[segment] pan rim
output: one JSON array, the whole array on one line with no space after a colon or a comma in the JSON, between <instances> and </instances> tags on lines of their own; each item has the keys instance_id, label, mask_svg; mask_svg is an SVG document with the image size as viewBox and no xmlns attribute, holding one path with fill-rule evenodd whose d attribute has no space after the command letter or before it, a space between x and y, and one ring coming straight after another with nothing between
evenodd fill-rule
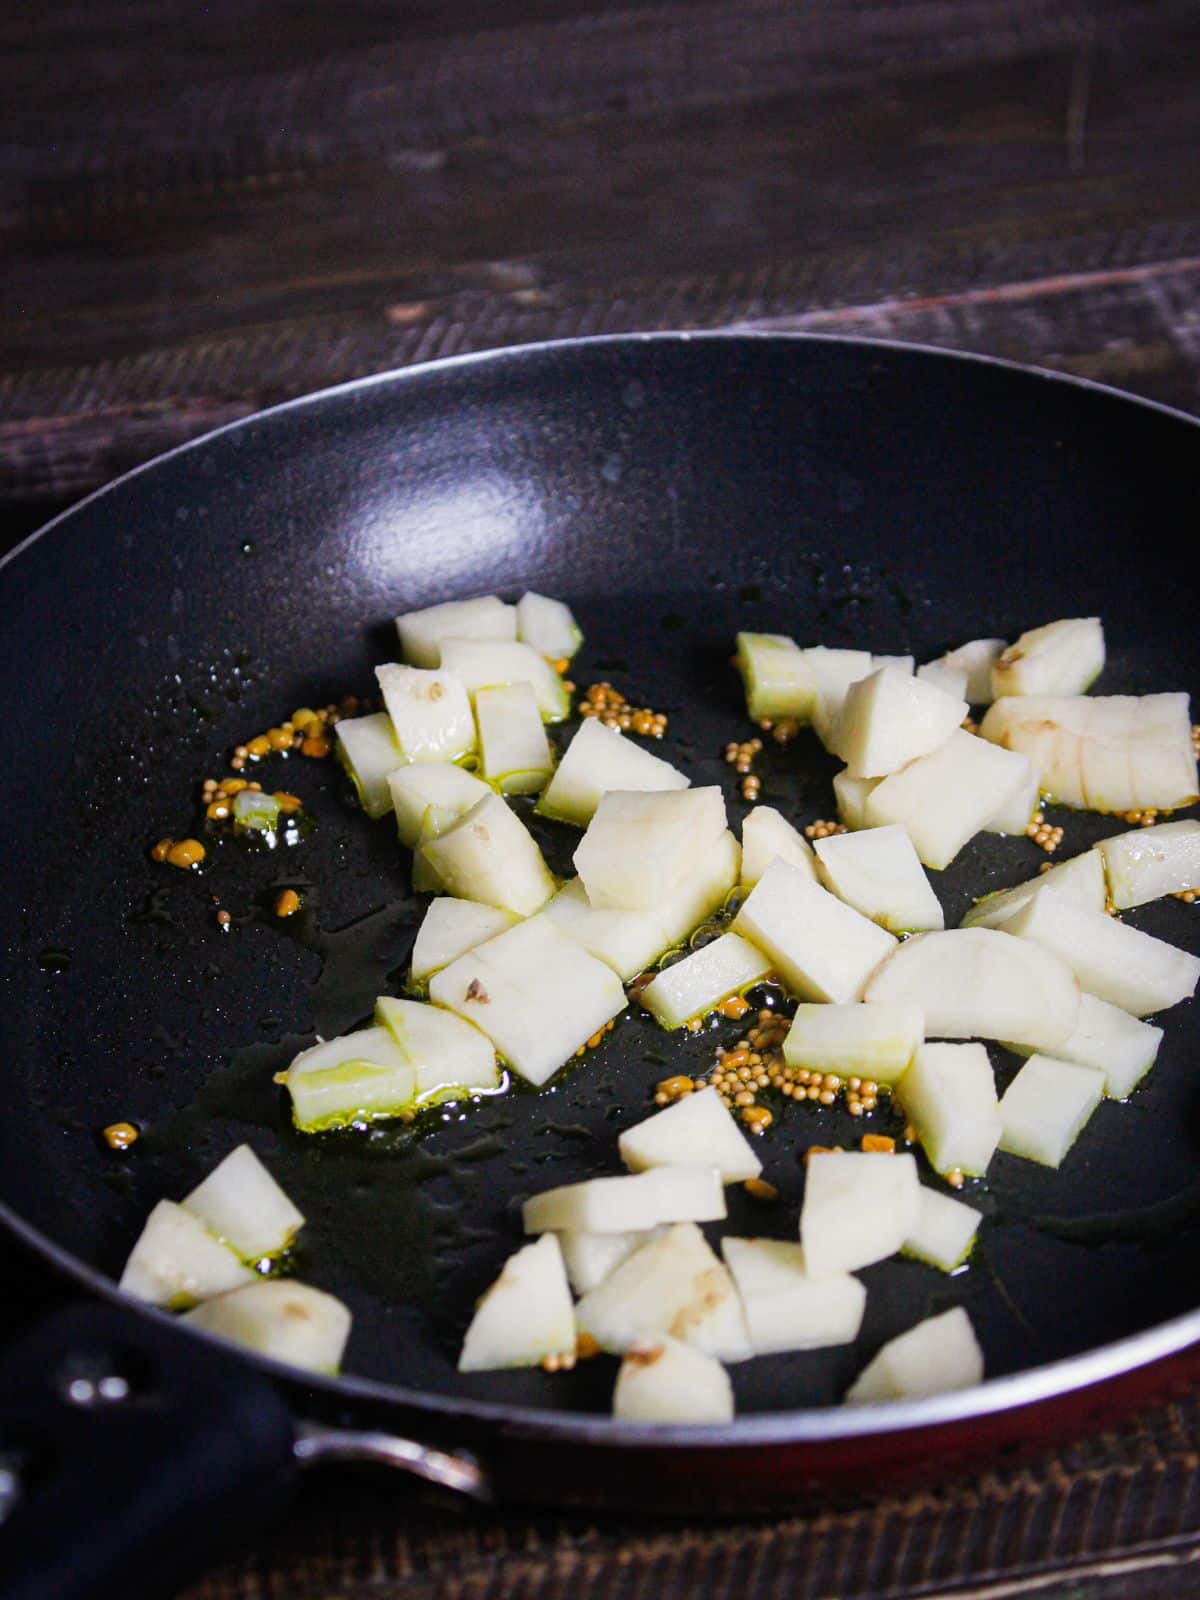
<instances>
[{"instance_id":1,"label":"pan rim","mask_svg":"<svg viewBox=\"0 0 1200 1600\"><path fill-rule=\"evenodd\" d=\"M419 1413L448 1425L466 1420L492 1426L512 1437L570 1440L624 1449L661 1449L665 1444L705 1449L776 1444L827 1443L875 1434L896 1434L982 1419L1088 1389L1179 1354L1200 1341L1200 1308L1084 1352L997 1378L965 1390L910 1401L752 1413L720 1425L632 1425L604 1416L432 1393L354 1376L298 1375L295 1369L243 1350L235 1357L282 1382L294 1393ZM1200 430L1200 417L1094 380L997 357L914 342L836 334L731 328L614 334L545 341L462 353L354 379L281 402L188 440L111 480L56 515L0 557L0 573L63 523L128 482L226 434L375 388L411 382L475 366L598 348L729 343L795 345L845 345L885 355L892 351L1002 370L1079 389L1155 413ZM227 1343L120 1293L116 1284L37 1228L0 1199L0 1225L63 1275L102 1299L230 1353Z\"/></svg>"}]
</instances>

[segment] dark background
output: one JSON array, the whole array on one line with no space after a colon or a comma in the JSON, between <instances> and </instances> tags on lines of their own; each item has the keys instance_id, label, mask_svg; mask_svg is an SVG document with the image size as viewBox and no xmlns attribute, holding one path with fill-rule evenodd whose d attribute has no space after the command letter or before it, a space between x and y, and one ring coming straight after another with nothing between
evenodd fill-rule
<instances>
[{"instance_id":1,"label":"dark background","mask_svg":"<svg viewBox=\"0 0 1200 1600\"><path fill-rule=\"evenodd\" d=\"M489 345L627 329L740 326L857 333L989 352L1099 379L1195 412L1200 406L1200 10L1193 0L812 0L424 3L216 0L204 7L142 0L27 5L0 14L0 546L155 452L281 399L365 373ZM1187 1595L1200 1553L1200 1405L1167 1407L1049 1461L927 1495L838 1508L817 1504L768 1529L597 1529L578 1520L465 1516L373 1477L320 1480L288 1522L196 1591L196 1597L622 1594L898 1595L1018 1592L1034 1573L1049 1595ZM15 1283L5 1315L19 1318L54 1291L45 1278L6 1256Z\"/></svg>"}]
</instances>

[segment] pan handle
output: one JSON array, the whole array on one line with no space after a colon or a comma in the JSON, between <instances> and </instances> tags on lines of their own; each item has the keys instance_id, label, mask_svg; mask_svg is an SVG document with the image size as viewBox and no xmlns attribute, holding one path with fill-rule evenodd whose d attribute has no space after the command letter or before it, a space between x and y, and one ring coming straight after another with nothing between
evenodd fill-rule
<instances>
[{"instance_id":1,"label":"pan handle","mask_svg":"<svg viewBox=\"0 0 1200 1600\"><path fill-rule=\"evenodd\" d=\"M295 1422L280 1387L235 1354L208 1347L133 1309L82 1301L53 1314L0 1355L0 1600L145 1600L172 1595L232 1545L274 1515L292 1493L300 1468L306 1464L349 1459L379 1461L476 1498L487 1498L487 1483L477 1462L391 1435Z\"/></svg>"}]
</instances>

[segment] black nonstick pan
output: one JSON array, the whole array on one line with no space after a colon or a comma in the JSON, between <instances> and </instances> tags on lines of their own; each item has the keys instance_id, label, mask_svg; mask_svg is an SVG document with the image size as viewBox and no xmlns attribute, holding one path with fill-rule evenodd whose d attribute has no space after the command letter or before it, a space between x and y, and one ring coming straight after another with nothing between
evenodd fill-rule
<instances>
[{"instance_id":1,"label":"black nonstick pan","mask_svg":"<svg viewBox=\"0 0 1200 1600\"><path fill-rule=\"evenodd\" d=\"M455 1374L456 1351L474 1300L520 1237L514 1201L535 1189L616 1169L616 1133L647 1113L666 1070L704 1070L721 1033L670 1041L637 1016L549 1088L455 1110L422 1140L400 1126L312 1139L293 1132L272 1074L313 1037L353 1027L400 978L421 908L390 821L366 821L334 764L289 759L277 782L301 794L320 825L299 847L272 855L217 849L203 875L153 864L152 841L190 823L201 778L224 770L230 747L302 706L372 692L372 666L393 657L396 612L455 595L534 588L569 600L588 637L573 674L669 712L665 753L745 810L721 751L751 732L728 658L738 628L928 657L975 635L1006 635L1061 615L1102 615L1111 651L1101 692L1190 689L1200 683L1193 545L1200 508L1200 428L1187 418L1090 385L931 351L842 340L680 335L596 340L493 353L353 384L258 416L151 463L59 519L0 566L0 668L4 689L0 1182L4 1223L93 1294L58 1324L36 1329L0 1370L0 1442L10 1491L0 1595L116 1593L136 1546L140 1595L179 1580L217 1527L244 1528L287 1488L296 1460L373 1454L470 1493L599 1507L743 1512L783 1506L814 1481L866 1490L918 1471L944 1472L1089 1423L1195 1376L1200 1225L1200 1053L1191 1003L1170 1012L1160 1062L1128 1105L1103 1104L1059 1173L1001 1156L976 1201L989 1216L974 1265L951 1279L901 1260L867 1270L868 1314L859 1348L754 1361L733 1369L739 1419L726 1429L616 1428L607 1418L614 1364L601 1358L564 1373ZM180 1196L241 1140L252 1143L307 1215L299 1273L348 1302L356 1318L343 1379L301 1381L115 1301L111 1282L155 1200ZM985 1347L989 1381L979 1390L895 1407L835 1408L865 1355L923 1314L965 1304ZM858 1136L847 1115L793 1106L761 1142L776 1209L732 1191L730 1231L794 1235L804 1147ZM1030 840L982 837L935 881L953 926L974 895L1031 876L1044 858ZM831 764L807 734L764 759L761 798L802 822L832 813ZM1132 914L1136 925L1200 951L1200 909L1169 899ZM1063 813L1065 856L1123 824ZM281 886L305 890L305 911L284 925L269 910ZM118 1119L143 1131L124 1155L98 1137ZM570 859L571 832L545 829L552 866Z\"/></svg>"}]
</instances>

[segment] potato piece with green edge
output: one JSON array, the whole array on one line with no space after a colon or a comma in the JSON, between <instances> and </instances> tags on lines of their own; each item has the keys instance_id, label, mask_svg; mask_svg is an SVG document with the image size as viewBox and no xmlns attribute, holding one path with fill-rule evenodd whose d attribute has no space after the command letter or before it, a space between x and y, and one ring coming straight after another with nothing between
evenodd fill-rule
<instances>
[{"instance_id":1,"label":"potato piece with green edge","mask_svg":"<svg viewBox=\"0 0 1200 1600\"><path fill-rule=\"evenodd\" d=\"M874 671L849 686L832 730L830 748L844 760L852 776L882 778L939 747L961 724L969 709L966 701L947 694L936 686L894 666Z\"/></svg>"},{"instance_id":2,"label":"potato piece with green edge","mask_svg":"<svg viewBox=\"0 0 1200 1600\"><path fill-rule=\"evenodd\" d=\"M401 843L414 850L419 842L422 824L431 805L461 816L491 792L488 785L464 767L449 762L412 764L390 773L388 783Z\"/></svg>"},{"instance_id":3,"label":"potato piece with green edge","mask_svg":"<svg viewBox=\"0 0 1200 1600\"><path fill-rule=\"evenodd\" d=\"M689 788L691 779L671 764L595 718L585 719L573 737L535 808L541 815L585 827L591 820L604 794L611 791L652 792Z\"/></svg>"},{"instance_id":4,"label":"potato piece with green edge","mask_svg":"<svg viewBox=\"0 0 1200 1600\"><path fill-rule=\"evenodd\" d=\"M449 1011L418 1001L382 996L376 999L375 1022L386 1029L414 1071L416 1100L418 1106L460 1096L463 1091L499 1089L502 1078L492 1043L480 1030Z\"/></svg>"},{"instance_id":5,"label":"potato piece with green edge","mask_svg":"<svg viewBox=\"0 0 1200 1600\"><path fill-rule=\"evenodd\" d=\"M812 847L804 836L773 807L763 805L753 807L742 822L742 840L741 883L751 887L757 883L773 860L779 857L790 862L815 879L816 871Z\"/></svg>"},{"instance_id":6,"label":"potato piece with green edge","mask_svg":"<svg viewBox=\"0 0 1200 1600\"><path fill-rule=\"evenodd\" d=\"M938 658L938 664L952 671L963 671L967 674L964 696L972 706L986 705L992 702L992 669L995 662L1007 647L1006 641L999 639L977 639L968 642Z\"/></svg>"},{"instance_id":7,"label":"potato piece with green edge","mask_svg":"<svg viewBox=\"0 0 1200 1600\"><path fill-rule=\"evenodd\" d=\"M1055 1056L1060 1059L1104 1073L1107 1097L1120 1100L1127 1097L1154 1064L1163 1035L1162 1029L1134 1018L1123 1010L1086 993L1081 996L1078 1024L1069 1038L1055 1047ZM1031 1054L1027 1047L1009 1043L1005 1046L1019 1054Z\"/></svg>"},{"instance_id":8,"label":"potato piece with green edge","mask_svg":"<svg viewBox=\"0 0 1200 1600\"><path fill-rule=\"evenodd\" d=\"M848 905L892 934L942 929L945 922L941 905L930 884L906 830L896 824L815 840L814 845L819 881Z\"/></svg>"},{"instance_id":9,"label":"potato piece with green edge","mask_svg":"<svg viewBox=\"0 0 1200 1600\"><path fill-rule=\"evenodd\" d=\"M481 760L480 773L483 778L503 793L530 793L540 791L548 779L552 766L551 751L532 686L525 682L481 688L475 693L474 702Z\"/></svg>"},{"instance_id":10,"label":"potato piece with green edge","mask_svg":"<svg viewBox=\"0 0 1200 1600\"><path fill-rule=\"evenodd\" d=\"M455 897L474 900L526 917L540 909L555 891L555 882L532 835L501 797L491 793L438 834L420 845L418 852L436 871L441 886Z\"/></svg>"},{"instance_id":11,"label":"potato piece with green edge","mask_svg":"<svg viewBox=\"0 0 1200 1600\"><path fill-rule=\"evenodd\" d=\"M841 1004L799 1004L783 1044L783 1056L789 1066L844 1077L852 1075L890 1085L902 1078L924 1036L924 1013L916 1004L845 1003Z\"/></svg>"},{"instance_id":12,"label":"potato piece with green edge","mask_svg":"<svg viewBox=\"0 0 1200 1600\"><path fill-rule=\"evenodd\" d=\"M1105 1078L1103 1072L1037 1053L1029 1057L1013 1079L999 1103L1002 1150L1057 1169L1105 1094Z\"/></svg>"},{"instance_id":13,"label":"potato piece with green edge","mask_svg":"<svg viewBox=\"0 0 1200 1600\"><path fill-rule=\"evenodd\" d=\"M1051 1049L1069 1036L1078 1021L1079 987L1068 965L1047 951L1035 955L1028 943L1001 929L973 928L918 935L903 942L869 982L862 998L869 1002L919 1005L924 1013L926 1035L933 1038L1013 1039L1037 1049Z\"/></svg>"},{"instance_id":14,"label":"potato piece with green edge","mask_svg":"<svg viewBox=\"0 0 1200 1600\"><path fill-rule=\"evenodd\" d=\"M376 668L376 678L399 746L407 762L453 762L476 749L476 729L466 687L454 673L443 670L426 670L392 663Z\"/></svg>"},{"instance_id":15,"label":"potato piece with green edge","mask_svg":"<svg viewBox=\"0 0 1200 1600\"><path fill-rule=\"evenodd\" d=\"M256 1282L207 1301L185 1315L184 1322L286 1365L327 1374L337 1374L353 1322L348 1308L333 1296L288 1278Z\"/></svg>"},{"instance_id":16,"label":"potato piece with green edge","mask_svg":"<svg viewBox=\"0 0 1200 1600\"><path fill-rule=\"evenodd\" d=\"M1192 996L1200 976L1200 960L1165 942L1105 914L1084 910L1058 895L1038 895L1004 925L1007 932L1023 941L1032 943L1046 955L1058 958L1074 975L1082 989L1137 1016L1164 1010ZM1045 1047L1050 1048L1059 1041L1046 1040Z\"/></svg>"},{"instance_id":17,"label":"potato piece with green edge","mask_svg":"<svg viewBox=\"0 0 1200 1600\"><path fill-rule=\"evenodd\" d=\"M372 1027L324 1041L297 1055L276 1081L286 1086L292 1102L294 1124L303 1132L317 1132L397 1116L413 1107L416 1094L416 1074L386 1028Z\"/></svg>"},{"instance_id":18,"label":"potato piece with green edge","mask_svg":"<svg viewBox=\"0 0 1200 1600\"><path fill-rule=\"evenodd\" d=\"M228 1245L216 1237L196 1215L174 1202L162 1200L154 1206L127 1260L118 1286L124 1293L152 1305L177 1311L255 1280L255 1274Z\"/></svg>"},{"instance_id":19,"label":"potato piece with green edge","mask_svg":"<svg viewBox=\"0 0 1200 1600\"><path fill-rule=\"evenodd\" d=\"M380 818L392 810L393 804L388 779L390 774L407 763L407 759L396 738L390 717L384 711L359 717L341 719L335 726L338 756L353 783L363 810L372 819Z\"/></svg>"},{"instance_id":20,"label":"potato piece with green edge","mask_svg":"<svg viewBox=\"0 0 1200 1600\"><path fill-rule=\"evenodd\" d=\"M571 660L583 643L583 635L569 607L562 601L528 590L516 604L517 638L551 661Z\"/></svg>"},{"instance_id":21,"label":"potato piece with green edge","mask_svg":"<svg viewBox=\"0 0 1200 1600\"><path fill-rule=\"evenodd\" d=\"M922 1186L917 1220L902 1247L902 1254L948 1273L953 1273L964 1264L972 1249L981 1220L980 1214L976 1209L929 1186Z\"/></svg>"},{"instance_id":22,"label":"potato piece with green edge","mask_svg":"<svg viewBox=\"0 0 1200 1600\"><path fill-rule=\"evenodd\" d=\"M1037 770L1041 789L1056 803L1107 814L1147 809L1170 810L1193 804L1200 792L1191 734L1189 699L1183 692L1137 696L1009 696L994 702L980 726L981 737L1009 750L1025 753Z\"/></svg>"},{"instance_id":23,"label":"potato piece with green edge","mask_svg":"<svg viewBox=\"0 0 1200 1600\"><path fill-rule=\"evenodd\" d=\"M664 1332L726 1363L748 1359L752 1353L739 1298L728 1272L710 1248L699 1228L690 1221L671 1226L666 1232L633 1254L596 1288L582 1298L575 1309L578 1332L589 1335L602 1350L623 1355L645 1332Z\"/></svg>"},{"instance_id":24,"label":"potato piece with green edge","mask_svg":"<svg viewBox=\"0 0 1200 1600\"><path fill-rule=\"evenodd\" d=\"M404 660L417 667L436 668L441 664L441 642L448 637L512 642L516 637L518 619L516 608L507 604L494 595L486 595L465 600L445 602L398 616L395 621Z\"/></svg>"},{"instance_id":25,"label":"potato piece with green edge","mask_svg":"<svg viewBox=\"0 0 1200 1600\"><path fill-rule=\"evenodd\" d=\"M896 939L783 860L773 861L735 917L732 929L762 949L788 990L799 998L840 1003L859 999L873 972L895 949Z\"/></svg>"},{"instance_id":26,"label":"potato piece with green edge","mask_svg":"<svg viewBox=\"0 0 1200 1600\"><path fill-rule=\"evenodd\" d=\"M842 824L852 830L868 827L865 810L868 797L881 780L873 779L855 778L844 768L833 777L833 787L838 817Z\"/></svg>"},{"instance_id":27,"label":"potato piece with green edge","mask_svg":"<svg viewBox=\"0 0 1200 1600\"><path fill-rule=\"evenodd\" d=\"M1030 762L957 728L940 747L880 781L867 797L863 809L864 821L872 827L899 823L906 828L924 865L941 871L951 863L966 843L992 820L1017 794L1026 792L1030 778Z\"/></svg>"},{"instance_id":28,"label":"potato piece with green edge","mask_svg":"<svg viewBox=\"0 0 1200 1600\"><path fill-rule=\"evenodd\" d=\"M244 1259L251 1262L276 1256L286 1250L306 1220L248 1144L236 1146L182 1202L183 1207L201 1220L207 1228Z\"/></svg>"},{"instance_id":29,"label":"potato piece with green edge","mask_svg":"<svg viewBox=\"0 0 1200 1600\"><path fill-rule=\"evenodd\" d=\"M518 919L514 913L480 903L440 895L431 902L418 929L412 950L409 983L413 987L425 986L432 975L463 955L513 926Z\"/></svg>"},{"instance_id":30,"label":"potato piece with green edge","mask_svg":"<svg viewBox=\"0 0 1200 1600\"><path fill-rule=\"evenodd\" d=\"M700 1350L658 1331L637 1335L622 1360L613 1394L613 1417L619 1421L659 1424L726 1424L734 1418L734 1401L731 1380L719 1361Z\"/></svg>"},{"instance_id":31,"label":"potato piece with green edge","mask_svg":"<svg viewBox=\"0 0 1200 1600\"><path fill-rule=\"evenodd\" d=\"M435 804L428 806L423 816L414 851L411 875L412 890L416 893L437 893L445 887L441 874L424 852L424 846L438 838L461 819L461 814L456 809Z\"/></svg>"},{"instance_id":32,"label":"potato piece with green edge","mask_svg":"<svg viewBox=\"0 0 1200 1600\"><path fill-rule=\"evenodd\" d=\"M916 1219L919 1202L919 1183L913 1155L833 1151L815 1153L807 1159L800 1223L800 1238L809 1275L814 1279L834 1277L855 1271L898 1252Z\"/></svg>"},{"instance_id":33,"label":"potato piece with green edge","mask_svg":"<svg viewBox=\"0 0 1200 1600\"><path fill-rule=\"evenodd\" d=\"M849 1273L816 1278L809 1273L802 1245L765 1238L723 1238L721 1249L737 1288L755 1355L817 1349L850 1343L858 1337L866 1302L866 1289Z\"/></svg>"},{"instance_id":34,"label":"potato piece with green edge","mask_svg":"<svg viewBox=\"0 0 1200 1600\"><path fill-rule=\"evenodd\" d=\"M621 1263L655 1236L655 1229L606 1233L602 1233L581 1229L563 1229L557 1233L571 1287L577 1296L582 1296L605 1280Z\"/></svg>"},{"instance_id":35,"label":"potato piece with green edge","mask_svg":"<svg viewBox=\"0 0 1200 1600\"><path fill-rule=\"evenodd\" d=\"M461 680L470 695L482 688L506 684L527 683L532 687L543 721L552 723L564 720L571 712L570 696L562 678L541 654L521 642L497 642L467 639L445 639L441 647L442 666Z\"/></svg>"},{"instance_id":36,"label":"potato piece with green edge","mask_svg":"<svg viewBox=\"0 0 1200 1600\"><path fill-rule=\"evenodd\" d=\"M534 1243L523 1246L509 1257L496 1280L480 1300L464 1338L457 1369L462 1373L539 1365L547 1358L574 1353L576 1342L575 1318L568 1281L558 1240L554 1233L546 1233Z\"/></svg>"},{"instance_id":37,"label":"potato piece with green edge","mask_svg":"<svg viewBox=\"0 0 1200 1600\"><path fill-rule=\"evenodd\" d=\"M716 1167L725 1185L758 1177L763 1165L716 1090L710 1087L689 1094L620 1134L618 1142L619 1153L629 1170L636 1173L663 1167L697 1165Z\"/></svg>"},{"instance_id":38,"label":"potato piece with green edge","mask_svg":"<svg viewBox=\"0 0 1200 1600\"><path fill-rule=\"evenodd\" d=\"M851 684L865 677L879 666L869 652L816 646L802 651L814 685L810 717L815 732L828 749L841 706Z\"/></svg>"},{"instance_id":39,"label":"potato piece with green edge","mask_svg":"<svg viewBox=\"0 0 1200 1600\"><path fill-rule=\"evenodd\" d=\"M1188 819L1133 830L1100 841L1096 847L1104 862L1111 900L1119 911L1145 904L1163 896L1200 888L1200 822Z\"/></svg>"},{"instance_id":40,"label":"potato piece with green edge","mask_svg":"<svg viewBox=\"0 0 1200 1600\"><path fill-rule=\"evenodd\" d=\"M235 794L232 804L232 819L235 832L242 834L271 833L278 828L281 809L280 803L272 794L247 789Z\"/></svg>"},{"instance_id":41,"label":"potato piece with green edge","mask_svg":"<svg viewBox=\"0 0 1200 1600\"><path fill-rule=\"evenodd\" d=\"M574 877L547 904L543 912L567 937L608 966L625 982L652 965L674 941L667 932L657 910L625 910L593 907L589 902L581 880Z\"/></svg>"},{"instance_id":42,"label":"potato piece with green edge","mask_svg":"<svg viewBox=\"0 0 1200 1600\"><path fill-rule=\"evenodd\" d=\"M993 665L991 677L992 698L1035 695L1082 695L1100 675L1105 662L1105 642L1100 618L1092 617L1056 621L1025 632L999 655Z\"/></svg>"},{"instance_id":43,"label":"potato piece with green edge","mask_svg":"<svg viewBox=\"0 0 1200 1600\"><path fill-rule=\"evenodd\" d=\"M1063 895L1073 903L1099 913L1105 911L1106 891L1103 859L1095 848L1052 867L1037 877L979 898L963 917L962 927L990 927L1003 928L1008 920L1038 895L1050 892Z\"/></svg>"},{"instance_id":44,"label":"potato piece with green edge","mask_svg":"<svg viewBox=\"0 0 1200 1600\"><path fill-rule=\"evenodd\" d=\"M639 1001L666 1030L680 1028L692 1018L705 1016L723 1001L763 981L771 971L771 960L757 947L736 933L725 933L664 969L638 994Z\"/></svg>"},{"instance_id":45,"label":"potato piece with green edge","mask_svg":"<svg viewBox=\"0 0 1200 1600\"><path fill-rule=\"evenodd\" d=\"M956 1306L949 1311L927 1319L883 1346L844 1397L848 1404L881 1403L904 1398L916 1398L963 1389L982 1382L984 1374L983 1356L966 1310Z\"/></svg>"},{"instance_id":46,"label":"potato piece with green edge","mask_svg":"<svg viewBox=\"0 0 1200 1600\"><path fill-rule=\"evenodd\" d=\"M942 1176L955 1171L974 1177L984 1174L1000 1141L1001 1127L993 1073L986 1050L982 1044L927 1043L919 1047L908 1070L896 1089L908 1121L913 1125L932 1168Z\"/></svg>"},{"instance_id":47,"label":"potato piece with green edge","mask_svg":"<svg viewBox=\"0 0 1200 1600\"><path fill-rule=\"evenodd\" d=\"M603 796L573 856L574 864L592 906L622 909L653 909L695 871L696 865L727 829L724 795L718 787L654 792L610 791Z\"/></svg>"},{"instance_id":48,"label":"potato piece with green edge","mask_svg":"<svg viewBox=\"0 0 1200 1600\"><path fill-rule=\"evenodd\" d=\"M523 921L450 964L430 980L429 997L483 1030L512 1070L537 1086L544 1083L628 1004L624 989L613 971L568 939L549 918L539 916Z\"/></svg>"},{"instance_id":49,"label":"potato piece with green edge","mask_svg":"<svg viewBox=\"0 0 1200 1600\"><path fill-rule=\"evenodd\" d=\"M721 1176L714 1166L688 1165L653 1168L638 1174L593 1179L545 1191L525 1201L522 1209L523 1229L528 1233L572 1230L600 1234L647 1232L664 1224L721 1220L727 1215Z\"/></svg>"},{"instance_id":50,"label":"potato piece with green edge","mask_svg":"<svg viewBox=\"0 0 1200 1600\"><path fill-rule=\"evenodd\" d=\"M810 718L816 686L806 653L800 650L792 638L782 635L742 632L737 635L736 667L743 679L748 717L754 721L790 717L806 724Z\"/></svg>"}]
</instances>

